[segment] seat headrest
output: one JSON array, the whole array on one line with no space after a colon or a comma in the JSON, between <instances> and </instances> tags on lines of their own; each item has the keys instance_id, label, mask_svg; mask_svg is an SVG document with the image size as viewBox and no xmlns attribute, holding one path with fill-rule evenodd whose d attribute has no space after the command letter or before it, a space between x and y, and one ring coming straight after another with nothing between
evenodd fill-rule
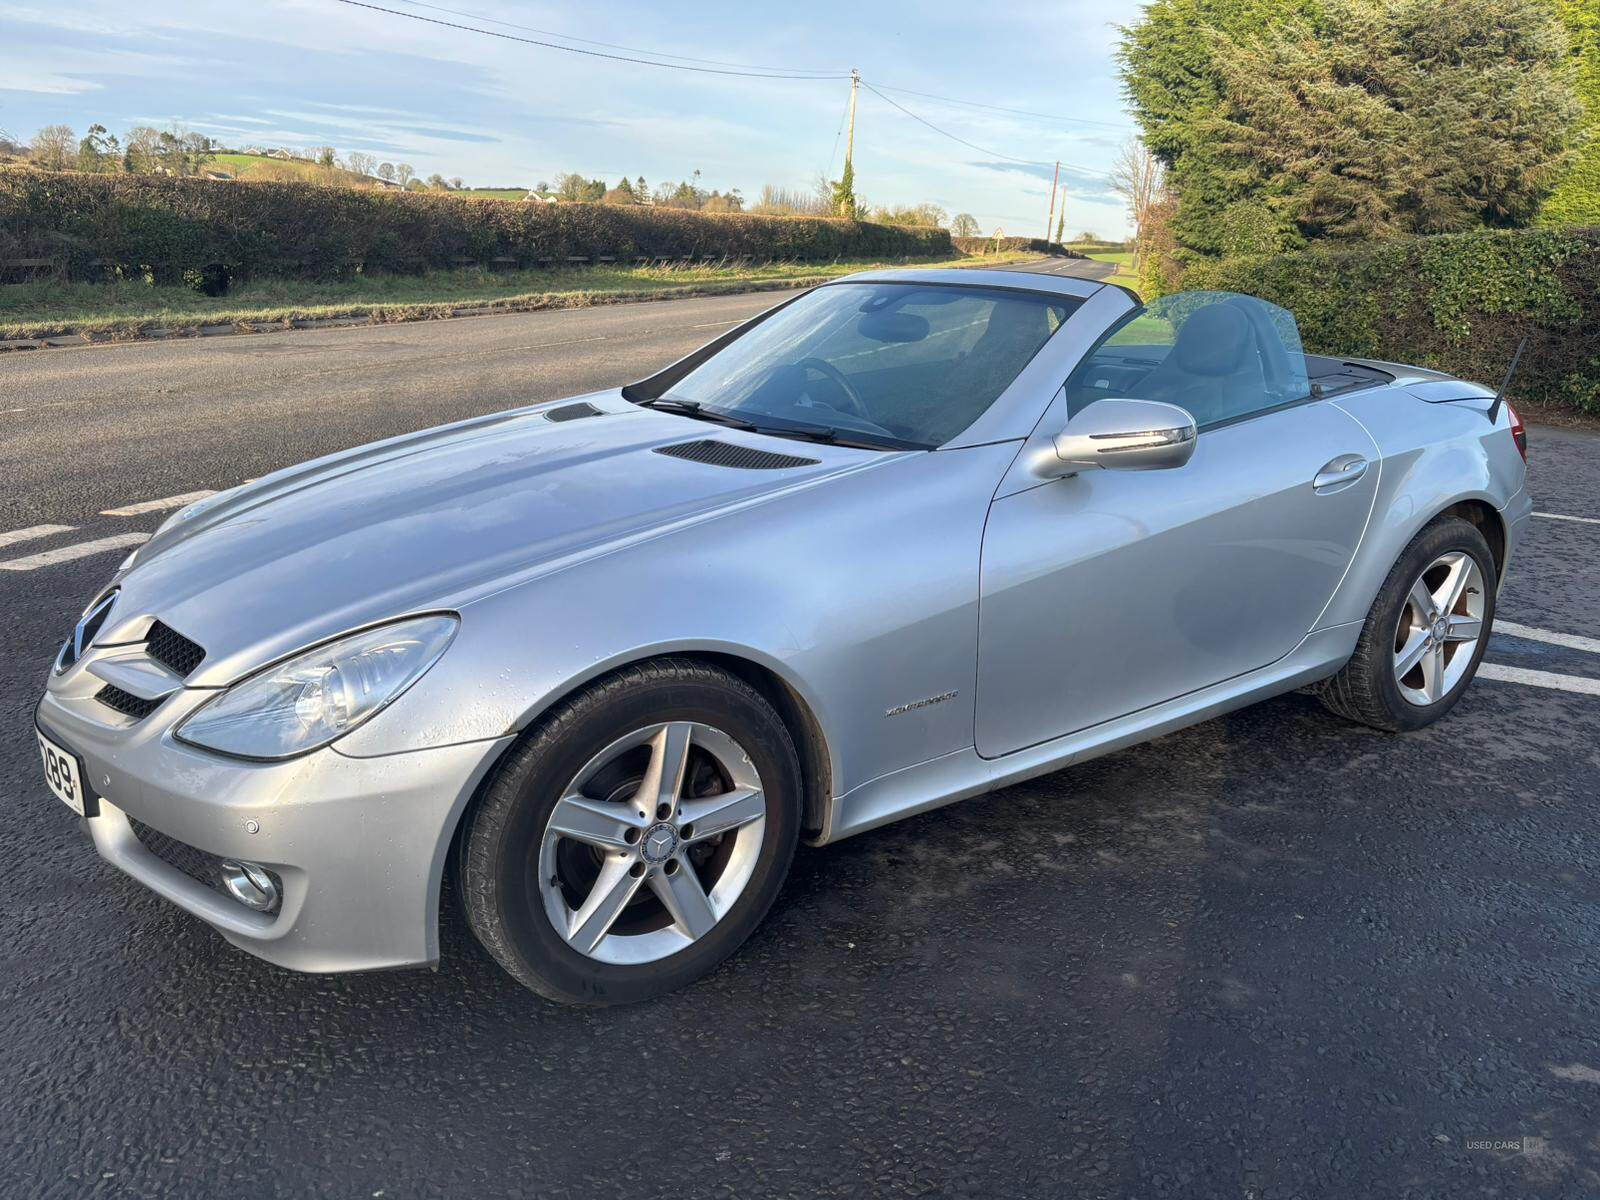
<instances>
[{"instance_id":1,"label":"seat headrest","mask_svg":"<svg viewBox=\"0 0 1600 1200\"><path fill-rule=\"evenodd\" d=\"M1217 303L1197 310L1191 314L1178 333L1172 352L1173 363L1186 373L1203 376L1225 376L1241 370L1253 349L1253 335L1248 317L1236 307L1225 303Z\"/></svg>"}]
</instances>

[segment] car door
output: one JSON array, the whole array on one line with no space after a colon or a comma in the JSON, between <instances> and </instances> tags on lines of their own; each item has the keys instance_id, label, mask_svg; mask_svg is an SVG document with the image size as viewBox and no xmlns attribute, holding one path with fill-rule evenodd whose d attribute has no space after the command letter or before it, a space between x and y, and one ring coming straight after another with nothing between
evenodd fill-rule
<instances>
[{"instance_id":1,"label":"car door","mask_svg":"<svg viewBox=\"0 0 1600 1200\"><path fill-rule=\"evenodd\" d=\"M1361 425L1330 401L1311 397L1303 376L1278 379L1252 368L1233 377L1182 372L1171 357L1219 370L1235 363L1216 354L1216 329L1192 330L1190 351L1182 350L1184 314L1137 312L1075 372L1045 420L1059 422L1103 393L1188 403L1200 426L1193 456L1182 468L1159 471L1092 470L1002 493L991 506L982 553L976 740L979 752L991 758L1123 716L1270 664L1285 655L1314 627L1350 563L1366 527L1377 485L1377 450ZM1199 308L1243 299L1207 299ZM1252 345L1267 326L1250 327Z\"/></svg>"}]
</instances>

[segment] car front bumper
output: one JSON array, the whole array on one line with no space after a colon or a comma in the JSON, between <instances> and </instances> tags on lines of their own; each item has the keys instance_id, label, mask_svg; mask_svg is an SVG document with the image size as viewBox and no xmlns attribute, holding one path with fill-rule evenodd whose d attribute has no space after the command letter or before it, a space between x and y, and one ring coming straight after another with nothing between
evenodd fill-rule
<instances>
[{"instance_id":1,"label":"car front bumper","mask_svg":"<svg viewBox=\"0 0 1600 1200\"><path fill-rule=\"evenodd\" d=\"M234 945L285 968L318 973L423 966L437 963L440 883L456 820L510 738L369 758L349 757L330 747L280 764L240 762L188 747L170 736L177 719L142 722L151 728L111 728L77 703L46 693L35 715L46 736L78 754L97 803L81 821L102 858L212 926ZM135 831L134 820L209 857L244 860L267 868L282 879L282 904L274 914L256 912L155 852Z\"/></svg>"}]
</instances>

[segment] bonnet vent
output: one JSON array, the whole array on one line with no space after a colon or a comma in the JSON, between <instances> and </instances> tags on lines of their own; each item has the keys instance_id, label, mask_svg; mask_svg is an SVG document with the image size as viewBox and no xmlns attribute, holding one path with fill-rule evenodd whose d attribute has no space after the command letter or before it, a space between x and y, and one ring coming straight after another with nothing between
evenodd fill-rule
<instances>
[{"instance_id":1,"label":"bonnet vent","mask_svg":"<svg viewBox=\"0 0 1600 1200\"><path fill-rule=\"evenodd\" d=\"M579 402L546 411L544 415L547 420L554 422L564 422L598 416L602 414L602 410L587 402Z\"/></svg>"},{"instance_id":2,"label":"bonnet vent","mask_svg":"<svg viewBox=\"0 0 1600 1200\"><path fill-rule=\"evenodd\" d=\"M816 465L820 460L772 452L753 447L708 439L703 439L656 448L656 453L705 464L738 469L773 470Z\"/></svg>"}]
</instances>

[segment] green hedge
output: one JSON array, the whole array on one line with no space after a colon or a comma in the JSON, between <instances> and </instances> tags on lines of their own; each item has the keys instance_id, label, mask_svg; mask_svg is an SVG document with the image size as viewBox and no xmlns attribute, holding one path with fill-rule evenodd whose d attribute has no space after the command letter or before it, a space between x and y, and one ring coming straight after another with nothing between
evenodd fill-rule
<instances>
[{"instance_id":1,"label":"green hedge","mask_svg":"<svg viewBox=\"0 0 1600 1200\"><path fill-rule=\"evenodd\" d=\"M1059 243L1051 242L1044 239L1020 237L951 237L950 241L955 248L963 253L976 254L1016 251L1026 251L1068 257L1083 257L1073 251L1067 249Z\"/></svg>"},{"instance_id":2,"label":"green hedge","mask_svg":"<svg viewBox=\"0 0 1600 1200\"><path fill-rule=\"evenodd\" d=\"M45 258L70 279L104 278L109 270L172 281L210 263L223 263L239 275L324 279L355 272L407 272L507 259L520 268L577 257L721 258L818 261L839 258L910 258L953 254L947 230L878 225L837 219L710 215L677 209L589 204L548 204L286 182L256 182L47 172L0 168L0 263Z\"/></svg>"},{"instance_id":3,"label":"green hedge","mask_svg":"<svg viewBox=\"0 0 1600 1200\"><path fill-rule=\"evenodd\" d=\"M1491 231L1376 241L1355 248L1315 249L1285 256L1236 258L1192 263L1184 274L1183 288L1236 291L1265 298L1294 312L1308 351L1421 364L1497 387L1522 336L1530 340L1512 392L1533 404L1600 415L1600 228L1555 230Z\"/></svg>"}]
</instances>

